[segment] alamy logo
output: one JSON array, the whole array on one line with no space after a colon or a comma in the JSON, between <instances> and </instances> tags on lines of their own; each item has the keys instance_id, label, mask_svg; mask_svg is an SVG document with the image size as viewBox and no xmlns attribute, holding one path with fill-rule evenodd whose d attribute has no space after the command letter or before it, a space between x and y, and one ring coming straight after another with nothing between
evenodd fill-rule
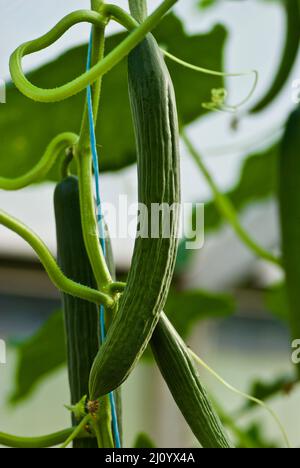
<instances>
[{"instance_id":1,"label":"alamy logo","mask_svg":"<svg viewBox=\"0 0 300 468\"><path fill-rule=\"evenodd\" d=\"M0 104L5 104L6 102L6 85L5 81L0 79Z\"/></svg>"},{"instance_id":2,"label":"alamy logo","mask_svg":"<svg viewBox=\"0 0 300 468\"><path fill-rule=\"evenodd\" d=\"M0 364L6 364L6 345L5 341L0 339Z\"/></svg>"},{"instance_id":3,"label":"alamy logo","mask_svg":"<svg viewBox=\"0 0 300 468\"><path fill-rule=\"evenodd\" d=\"M179 239L185 239L185 246L187 250L194 250L202 248L205 240L204 229L205 214L204 211L204 204L200 203L193 204L188 202L182 203L175 203L171 205L164 203L153 203L149 206L142 203L129 203L127 195L119 195L118 204L106 203L101 203L101 216L98 217L100 237L105 238L107 232L102 229L102 218L103 216L109 229L109 234L111 239L135 239L136 237L144 239L169 239L172 237ZM178 220L178 228L175 232L174 224L177 225L177 218Z\"/></svg>"},{"instance_id":4,"label":"alamy logo","mask_svg":"<svg viewBox=\"0 0 300 468\"><path fill-rule=\"evenodd\" d=\"M295 364L300 364L300 339L295 339L292 344L292 348L295 350L292 354L292 362Z\"/></svg>"}]
</instances>

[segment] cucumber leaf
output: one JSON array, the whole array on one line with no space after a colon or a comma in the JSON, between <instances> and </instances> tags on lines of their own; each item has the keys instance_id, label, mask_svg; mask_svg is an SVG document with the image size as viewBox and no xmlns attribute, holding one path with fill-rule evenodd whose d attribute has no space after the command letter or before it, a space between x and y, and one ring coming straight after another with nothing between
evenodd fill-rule
<instances>
[{"instance_id":1,"label":"cucumber leaf","mask_svg":"<svg viewBox=\"0 0 300 468\"><path fill-rule=\"evenodd\" d=\"M133 448L138 449L144 449L148 448L149 449L154 448L156 447L154 443L148 435L144 433L140 433L136 438Z\"/></svg>"},{"instance_id":2,"label":"cucumber leaf","mask_svg":"<svg viewBox=\"0 0 300 468\"><path fill-rule=\"evenodd\" d=\"M10 83L7 88L7 104L0 106L0 127L1 143L0 174L4 177L15 177L24 173L34 166L41 157L52 138L64 131L79 131L85 96L84 92L72 98L62 102L51 104L35 103L24 96ZM101 147L101 171L118 170L135 162L136 158L135 146L129 105L127 81L127 65L125 60L104 77L101 110L97 131L98 142ZM169 15L162 22L155 32L158 41L172 53L195 64L222 71L223 54L226 38L226 30L221 26L217 26L206 34L187 35L180 20L173 15ZM181 122L186 125L207 112L201 107L202 102L209 100L212 87L223 87L222 78L201 75L186 69L168 60L176 91ZM34 83L45 88L59 86L80 75L85 68L87 49L85 45L69 50L52 62L45 65L28 74L29 79ZM107 38L106 47L107 53L123 40L126 33L118 33ZM52 180L57 180L58 171L56 167L48 177Z\"/></svg>"},{"instance_id":3,"label":"cucumber leaf","mask_svg":"<svg viewBox=\"0 0 300 468\"><path fill-rule=\"evenodd\" d=\"M276 144L264 151L249 155L245 160L242 167L239 179L236 185L230 190L226 194L233 204L235 208L239 212L252 203L258 202L266 199L274 195L277 190L277 165L279 146L280 145ZM213 201L205 205L205 231L217 229L223 221Z\"/></svg>"},{"instance_id":4,"label":"cucumber leaf","mask_svg":"<svg viewBox=\"0 0 300 468\"><path fill-rule=\"evenodd\" d=\"M27 340L17 346L17 365L15 379L14 388L9 397L9 401L13 404L19 403L30 396L42 380L51 373L65 364L66 360L66 352L63 316L61 311L57 311L46 321L37 333Z\"/></svg>"},{"instance_id":5,"label":"cucumber leaf","mask_svg":"<svg viewBox=\"0 0 300 468\"><path fill-rule=\"evenodd\" d=\"M251 154L245 159L241 168L239 179L233 188L224 193L232 203L238 213L252 203L261 202L277 194L277 167L278 155L280 143L277 143L263 151ZM211 231L215 231L221 227L224 220L220 214L213 200L205 203L205 231L207 234ZM179 246L179 251L177 259L176 272L180 274L187 266L191 258L193 258L193 251L186 249L186 241L182 240ZM196 207L193 213L192 225L195 226Z\"/></svg>"},{"instance_id":6,"label":"cucumber leaf","mask_svg":"<svg viewBox=\"0 0 300 468\"><path fill-rule=\"evenodd\" d=\"M297 383L295 376L285 374L276 377L272 380L256 380L252 383L250 389L246 392L250 395L262 401L266 401L279 395L279 396L288 395L294 388ZM257 406L254 402L248 401L243 408L242 412Z\"/></svg>"},{"instance_id":7,"label":"cucumber leaf","mask_svg":"<svg viewBox=\"0 0 300 468\"><path fill-rule=\"evenodd\" d=\"M234 299L230 294L218 294L200 290L194 290L177 292L173 290L170 294L167 303L165 307L165 311L175 328L183 338L187 338L191 332L194 326L202 320L209 319L215 319L226 318L230 316L235 312L236 306Z\"/></svg>"}]
</instances>

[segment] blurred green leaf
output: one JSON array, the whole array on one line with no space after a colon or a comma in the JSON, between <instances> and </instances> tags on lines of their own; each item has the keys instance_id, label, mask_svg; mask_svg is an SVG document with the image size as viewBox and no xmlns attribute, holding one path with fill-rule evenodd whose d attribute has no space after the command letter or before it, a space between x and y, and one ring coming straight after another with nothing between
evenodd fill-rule
<instances>
[{"instance_id":1,"label":"blurred green leaf","mask_svg":"<svg viewBox=\"0 0 300 468\"><path fill-rule=\"evenodd\" d=\"M234 314L236 305L234 299L231 295L225 294L210 293L202 290L178 291L172 290L169 296L167 303L165 307L165 311L169 318L180 335L184 338L188 337L193 328L200 320L224 318Z\"/></svg>"},{"instance_id":2,"label":"blurred green leaf","mask_svg":"<svg viewBox=\"0 0 300 468\"><path fill-rule=\"evenodd\" d=\"M217 4L218 0L199 0L198 3L200 9L203 10L204 10L213 6Z\"/></svg>"},{"instance_id":3,"label":"blurred green leaf","mask_svg":"<svg viewBox=\"0 0 300 468\"><path fill-rule=\"evenodd\" d=\"M233 188L224 194L231 200L237 212L239 212L252 203L259 202L264 200L276 194L277 190L277 165L279 146L279 142L262 152L251 154L245 159L241 168L239 180ZM213 200L205 204L205 233L219 229L224 221L215 205ZM190 261L193 257L193 251L186 249L186 240L183 239L180 243L176 267L176 272L180 273L186 269ZM192 222L195 226L195 221L196 207L193 213L193 218Z\"/></svg>"},{"instance_id":4,"label":"blurred green leaf","mask_svg":"<svg viewBox=\"0 0 300 468\"><path fill-rule=\"evenodd\" d=\"M52 104L44 104L33 102L22 95L10 84L7 91L7 104L0 107L1 156L0 161L0 175L6 177L17 176L29 170L41 157L50 140L59 133L65 131L79 132L81 118L85 97L85 92L64 102ZM135 162L136 157L127 86L127 66L125 60L104 77L101 111L97 129L98 142L101 146L101 171L117 170ZM173 15L169 15L162 22L155 34L159 42L171 52L195 64L222 71L223 52L226 38L226 30L221 26L217 26L208 34L187 35L180 20ZM211 88L223 86L221 78L199 74L168 61L176 90L181 122L186 124L198 118L205 112L201 105L203 101L209 100ZM85 45L71 49L55 60L28 74L29 79L34 83L46 88L60 85L81 74L85 68L87 49ZM125 37L125 32L108 37L106 45L107 53ZM57 176L57 168L50 174L50 178L55 180Z\"/></svg>"},{"instance_id":5,"label":"blurred green leaf","mask_svg":"<svg viewBox=\"0 0 300 468\"><path fill-rule=\"evenodd\" d=\"M244 435L248 440L249 441L251 441L252 447L258 449L269 449L280 448L280 444L276 441L272 440L269 440L263 432L263 429L261 425L257 423L251 423L247 428L242 431ZM239 446L236 448L245 448L243 444L241 447Z\"/></svg>"},{"instance_id":6,"label":"blurred green leaf","mask_svg":"<svg viewBox=\"0 0 300 468\"><path fill-rule=\"evenodd\" d=\"M201 290L179 291L171 289L167 302L164 309L165 312L181 337L185 340L192 331L193 327L197 325L201 320L226 318L233 314L236 309L235 299L229 294L214 293ZM152 361L152 353L148 347L143 355L144 361Z\"/></svg>"},{"instance_id":7,"label":"blurred green leaf","mask_svg":"<svg viewBox=\"0 0 300 468\"><path fill-rule=\"evenodd\" d=\"M227 192L226 194L233 204L237 211L240 211L250 204L256 202L262 201L275 194L277 189L277 162L279 145L277 144L264 151L249 155L245 160L241 168L240 176L238 181L234 188ZM215 206L213 200L205 205L205 231L217 229L223 220Z\"/></svg>"},{"instance_id":8,"label":"blurred green leaf","mask_svg":"<svg viewBox=\"0 0 300 468\"><path fill-rule=\"evenodd\" d=\"M20 403L24 399L29 397L41 380L47 376L66 362L66 354L64 330L63 316L61 310L54 313L36 334L17 347L17 367L15 379L15 386L9 399L12 404Z\"/></svg>"},{"instance_id":9,"label":"blurred green leaf","mask_svg":"<svg viewBox=\"0 0 300 468\"><path fill-rule=\"evenodd\" d=\"M156 447L154 443L148 435L144 433L140 433L137 437L134 444L133 448L137 449L150 448L148 449L154 448Z\"/></svg>"},{"instance_id":10,"label":"blurred green leaf","mask_svg":"<svg viewBox=\"0 0 300 468\"><path fill-rule=\"evenodd\" d=\"M259 379L255 381L251 384L250 388L246 393L262 401L266 401L277 396L281 396L288 395L294 388L298 383L296 378L291 375L285 374L283 375L277 376L272 380L267 381ZM242 408L239 414L243 414L247 410L257 407L256 403L249 400L245 404Z\"/></svg>"},{"instance_id":11,"label":"blurred green leaf","mask_svg":"<svg viewBox=\"0 0 300 468\"><path fill-rule=\"evenodd\" d=\"M280 283L268 289L264 293L264 300L267 311L269 312L277 318L283 321L287 322L289 319L288 304L287 293L285 283Z\"/></svg>"}]
</instances>

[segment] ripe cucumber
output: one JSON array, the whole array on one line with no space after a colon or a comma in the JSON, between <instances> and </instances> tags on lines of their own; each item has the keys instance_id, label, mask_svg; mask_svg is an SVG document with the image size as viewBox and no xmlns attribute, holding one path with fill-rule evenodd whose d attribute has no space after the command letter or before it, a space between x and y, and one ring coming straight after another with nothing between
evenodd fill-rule
<instances>
[{"instance_id":1,"label":"ripe cucumber","mask_svg":"<svg viewBox=\"0 0 300 468\"><path fill-rule=\"evenodd\" d=\"M170 237L164 238L161 225L158 239L151 236L144 238L137 236L132 263L125 291L120 301L119 311L108 332L107 339L99 351L92 369L90 379L90 398L97 398L120 386L126 379L143 353L150 339L166 300L173 274L178 245L177 234L179 220L180 184L178 130L178 122L174 91L170 76L158 46L153 36L149 35L129 56L129 90L137 147L138 173L138 188L139 202L148 207L148 216L142 217L138 227L141 233L148 232L147 226L151 226L151 205L155 203L170 206L177 204L170 217Z\"/></svg>"},{"instance_id":2,"label":"ripe cucumber","mask_svg":"<svg viewBox=\"0 0 300 468\"><path fill-rule=\"evenodd\" d=\"M291 115L288 120L280 152L279 171L279 189L280 217L282 244L283 261L286 274L286 283L289 307L291 330L293 339L300 339L300 233L300 106ZM299 378L300 376L300 365L298 365Z\"/></svg>"},{"instance_id":3,"label":"ripe cucumber","mask_svg":"<svg viewBox=\"0 0 300 468\"><path fill-rule=\"evenodd\" d=\"M283 0L283 6L285 11L286 21L286 38L283 52L279 68L270 88L266 94L254 107L251 111L253 114L263 110L274 101L274 100L279 94L283 88L289 76L296 61L299 49L300 35L300 4L299 0Z\"/></svg>"},{"instance_id":4,"label":"ripe cucumber","mask_svg":"<svg viewBox=\"0 0 300 468\"><path fill-rule=\"evenodd\" d=\"M67 346L69 378L72 405L78 403L84 395L88 395L88 385L90 369L99 348L99 315L97 305L63 294L63 301ZM74 177L68 177L57 185L54 196L58 253L58 262L63 272L69 277L79 283L95 288L96 285L84 244L80 213L78 180ZM74 448L97 448L97 442L92 439L82 439L74 441ZM114 265L109 238L107 238L107 252L111 273L114 277ZM119 415L121 407L120 398L118 400ZM121 428L121 416L118 424Z\"/></svg>"},{"instance_id":5,"label":"ripe cucumber","mask_svg":"<svg viewBox=\"0 0 300 468\"><path fill-rule=\"evenodd\" d=\"M219 419L212 406L205 391L200 382L198 373L193 363L186 346L164 313L161 317L151 339L151 348L154 355L155 359L175 401L197 439L204 448L230 448L231 445Z\"/></svg>"}]
</instances>

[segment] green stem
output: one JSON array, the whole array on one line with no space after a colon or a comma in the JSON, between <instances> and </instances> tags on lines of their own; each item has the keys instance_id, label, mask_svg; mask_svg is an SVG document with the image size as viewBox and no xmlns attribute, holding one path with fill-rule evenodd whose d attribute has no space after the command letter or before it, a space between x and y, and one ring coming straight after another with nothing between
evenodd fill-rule
<instances>
[{"instance_id":1,"label":"green stem","mask_svg":"<svg viewBox=\"0 0 300 468\"><path fill-rule=\"evenodd\" d=\"M98 443L98 448L114 448L114 441L112 433L112 427L111 408L108 394L99 400L100 404L99 410L95 418L92 418L93 427Z\"/></svg>"},{"instance_id":2,"label":"green stem","mask_svg":"<svg viewBox=\"0 0 300 468\"><path fill-rule=\"evenodd\" d=\"M0 445L7 447L14 448L48 448L60 445L73 433L73 427L65 430L55 433L44 436L38 437L20 437L0 432ZM79 438L87 438L91 436L84 431L82 431L76 436Z\"/></svg>"},{"instance_id":3,"label":"green stem","mask_svg":"<svg viewBox=\"0 0 300 468\"><path fill-rule=\"evenodd\" d=\"M107 291L108 288L112 281L99 240L99 235L94 200L93 184L92 161L92 155L90 146L89 121L87 109L87 104L85 108L79 141L76 151L75 159L77 164L79 181L80 203L83 234L86 249L97 284L100 291ZM102 58L104 54L104 42L105 38L103 29L94 31L93 38L93 52L92 63ZM95 116L95 121L98 114L101 90L101 85L102 79L100 78L93 87L93 109Z\"/></svg>"},{"instance_id":4,"label":"green stem","mask_svg":"<svg viewBox=\"0 0 300 468\"><path fill-rule=\"evenodd\" d=\"M91 420L91 416L88 414L72 432L69 436L65 441L61 447L62 448L67 448L73 440L77 438L82 431L83 431L85 427Z\"/></svg>"},{"instance_id":5,"label":"green stem","mask_svg":"<svg viewBox=\"0 0 300 468\"><path fill-rule=\"evenodd\" d=\"M74 146L78 140L78 135L71 133L63 133L54 138L48 146L44 154L41 159L34 168L24 175L13 179L11 179L0 177L0 189L9 190L19 190L29 185L43 180L52 168L63 151L70 147Z\"/></svg>"},{"instance_id":6,"label":"green stem","mask_svg":"<svg viewBox=\"0 0 300 468\"><path fill-rule=\"evenodd\" d=\"M99 239L99 234L94 201L92 164L92 156L90 142L89 119L87 103L86 101L83 117L79 141L76 150L76 159L78 171L79 184L80 206L83 235L85 246L99 291L108 291L108 287L112 284L112 280ZM114 444L112 432L111 417L111 409L108 395L103 397L100 401L99 419L93 422L98 442L99 448L113 448ZM92 44L92 52L91 67L102 61L104 57L105 47L105 28L101 27L95 27L93 31ZM94 122L96 125L99 109L102 85L102 76L93 84L92 91ZM104 8L104 1L99 2L92 2L92 7L97 8L99 7Z\"/></svg>"},{"instance_id":7,"label":"green stem","mask_svg":"<svg viewBox=\"0 0 300 468\"><path fill-rule=\"evenodd\" d=\"M109 291L112 293L110 294L123 293L126 287L126 283L122 282L119 282L117 281L110 284Z\"/></svg>"},{"instance_id":8,"label":"green stem","mask_svg":"<svg viewBox=\"0 0 300 468\"><path fill-rule=\"evenodd\" d=\"M22 67L22 57L41 50L47 47L53 43L58 39L73 25L83 21L87 21L99 26L103 26L103 18L95 12L86 12L85 10L73 13L65 18L54 28L48 33L40 38L22 45L12 54L10 61L10 69L12 78L15 84L21 92L31 99L41 102L54 102L66 99L84 90L89 85L93 83L102 76L108 72L132 51L145 37L150 32L158 25L162 18L178 0L164 0L160 6L136 29L120 44L102 60L93 66L91 69L69 83L53 89L42 89L32 84L25 76Z\"/></svg>"},{"instance_id":9,"label":"green stem","mask_svg":"<svg viewBox=\"0 0 300 468\"><path fill-rule=\"evenodd\" d=\"M188 136L184 129L181 129L182 138L189 152L204 176L213 194L216 206L221 214L230 224L241 241L253 252L259 257L278 266L281 266L281 261L276 257L257 244L249 235L240 223L239 219L234 207L229 199L223 194L219 190L216 184L204 163L202 158Z\"/></svg>"},{"instance_id":10,"label":"green stem","mask_svg":"<svg viewBox=\"0 0 300 468\"><path fill-rule=\"evenodd\" d=\"M40 238L22 223L9 215L2 210L0 210L0 225L3 225L20 236L31 246L38 256L46 271L50 279L57 288L63 292L88 301L111 308L115 305L114 299L109 295L79 284L69 279L63 274L49 250Z\"/></svg>"},{"instance_id":11,"label":"green stem","mask_svg":"<svg viewBox=\"0 0 300 468\"><path fill-rule=\"evenodd\" d=\"M117 22L122 26L129 31L133 31L139 27L139 22L138 22L129 14L126 11L119 7L113 4L107 4L102 8L102 12L109 20L113 20Z\"/></svg>"}]
</instances>

